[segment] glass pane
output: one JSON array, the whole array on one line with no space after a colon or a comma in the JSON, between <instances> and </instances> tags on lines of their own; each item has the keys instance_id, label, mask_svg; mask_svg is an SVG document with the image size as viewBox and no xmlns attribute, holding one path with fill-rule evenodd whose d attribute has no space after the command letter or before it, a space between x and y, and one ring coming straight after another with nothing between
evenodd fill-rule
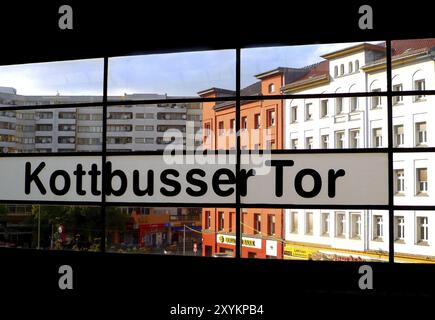
<instances>
[{"instance_id":1,"label":"glass pane","mask_svg":"<svg viewBox=\"0 0 435 320\"><path fill-rule=\"evenodd\" d=\"M186 208L164 207L160 208L144 207L109 207L106 211L107 216L106 223L107 251L123 253L145 253L179 255L224 257L231 256L230 251L231 246L227 246L226 250L216 250L216 240L217 232L224 232L224 228L230 228L235 225L235 215L232 216L232 223L221 213L230 209L215 208ZM235 212L235 208L229 211Z\"/></svg>"},{"instance_id":2,"label":"glass pane","mask_svg":"<svg viewBox=\"0 0 435 320\"><path fill-rule=\"evenodd\" d=\"M298 46L255 48L244 49L241 54L241 80L242 90L241 95L268 95L291 94L336 93L369 92L380 89L386 91L386 73L372 73L370 68L375 64L385 69L385 42L379 41L372 42L324 44Z\"/></svg>"},{"instance_id":3,"label":"glass pane","mask_svg":"<svg viewBox=\"0 0 435 320\"><path fill-rule=\"evenodd\" d=\"M283 249L285 244L283 231L284 229L284 219L283 209L260 209L244 208L242 211L241 225L242 233L242 258L249 258L274 259L283 259Z\"/></svg>"},{"instance_id":4,"label":"glass pane","mask_svg":"<svg viewBox=\"0 0 435 320\"><path fill-rule=\"evenodd\" d=\"M394 170L394 191L395 195L394 200L394 205L433 205L435 195L431 182L435 180L434 176L435 170L433 170L435 159L435 154L431 152L427 152L423 153L395 153L393 166Z\"/></svg>"},{"instance_id":5,"label":"glass pane","mask_svg":"<svg viewBox=\"0 0 435 320\"><path fill-rule=\"evenodd\" d=\"M342 209L338 210L310 209L284 209L285 240L283 258L293 260L351 261L379 261L384 262L388 261L388 210L354 210Z\"/></svg>"},{"instance_id":6,"label":"glass pane","mask_svg":"<svg viewBox=\"0 0 435 320\"><path fill-rule=\"evenodd\" d=\"M213 89L218 89L218 95L235 96L235 50L217 50L213 51L207 51L161 54L109 58L109 96L121 96L118 98L134 100L156 99L182 97L198 97L198 94L210 94Z\"/></svg>"},{"instance_id":7,"label":"glass pane","mask_svg":"<svg viewBox=\"0 0 435 320\"><path fill-rule=\"evenodd\" d=\"M49 250L69 250L92 251L100 251L101 233L102 228L100 207L78 206L32 205L24 205L4 204L0 206L0 246L4 247L25 248L37 248Z\"/></svg>"},{"instance_id":8,"label":"glass pane","mask_svg":"<svg viewBox=\"0 0 435 320\"><path fill-rule=\"evenodd\" d=\"M417 148L434 147L435 143L432 131L431 120L434 116L434 110L433 106L435 102L435 95L424 96L424 101L415 99L415 96L393 96L393 135L394 139L393 143L396 148L406 147L411 148L415 147Z\"/></svg>"},{"instance_id":9,"label":"glass pane","mask_svg":"<svg viewBox=\"0 0 435 320\"><path fill-rule=\"evenodd\" d=\"M102 107L81 107L79 108L39 109L7 111L6 110L0 111L0 153L67 152L90 151L101 151L102 137Z\"/></svg>"},{"instance_id":10,"label":"glass pane","mask_svg":"<svg viewBox=\"0 0 435 320\"><path fill-rule=\"evenodd\" d=\"M234 102L230 102L178 103L161 103L157 104L114 106L108 108L107 131L107 151L149 151L175 149L180 150L194 150L203 149L214 150L219 149L226 150L235 149L236 142Z\"/></svg>"},{"instance_id":11,"label":"glass pane","mask_svg":"<svg viewBox=\"0 0 435 320\"><path fill-rule=\"evenodd\" d=\"M435 38L419 39L397 40L392 40L392 79L394 91L435 90L435 73L433 56L435 49ZM425 95L412 96L404 97L404 103L411 102L421 102L425 103Z\"/></svg>"},{"instance_id":12,"label":"glass pane","mask_svg":"<svg viewBox=\"0 0 435 320\"><path fill-rule=\"evenodd\" d=\"M236 245L236 208L203 208L202 211L203 231L202 235L203 241L203 256L224 257L235 257Z\"/></svg>"},{"instance_id":13,"label":"glass pane","mask_svg":"<svg viewBox=\"0 0 435 320\"><path fill-rule=\"evenodd\" d=\"M0 106L15 106L48 105L52 104L98 102L102 102L103 84L103 59L90 59L88 60L62 61L56 62L0 66Z\"/></svg>"},{"instance_id":14,"label":"glass pane","mask_svg":"<svg viewBox=\"0 0 435 320\"><path fill-rule=\"evenodd\" d=\"M285 114L284 127L281 131L279 127L282 122L278 122L278 132L284 131L285 141L284 149L316 149L383 148L388 147L387 110L387 99L383 96L378 97L356 97L309 99L284 99Z\"/></svg>"},{"instance_id":15,"label":"glass pane","mask_svg":"<svg viewBox=\"0 0 435 320\"><path fill-rule=\"evenodd\" d=\"M416 211L410 210L408 211L402 210L394 212L394 240L395 262L404 263L435 263L435 251L433 245L433 239L432 230L434 229L435 217L432 211Z\"/></svg>"}]
</instances>

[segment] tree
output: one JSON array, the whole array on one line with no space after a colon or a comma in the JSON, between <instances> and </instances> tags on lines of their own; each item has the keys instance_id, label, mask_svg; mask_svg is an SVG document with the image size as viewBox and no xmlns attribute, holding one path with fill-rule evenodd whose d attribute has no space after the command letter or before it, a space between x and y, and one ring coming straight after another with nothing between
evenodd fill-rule
<instances>
[{"instance_id":1,"label":"tree","mask_svg":"<svg viewBox=\"0 0 435 320\"><path fill-rule=\"evenodd\" d=\"M7 206L5 205L0 205L0 218L2 218L6 216L7 214Z\"/></svg>"},{"instance_id":2,"label":"tree","mask_svg":"<svg viewBox=\"0 0 435 320\"><path fill-rule=\"evenodd\" d=\"M34 231L37 235L38 229L38 219L39 213L41 226L40 231L41 247L50 247L52 238L55 243L61 248L80 250L86 250L90 248L93 250L98 250L102 235L102 216L100 207L82 206L66 206L44 205L32 205L32 223L34 226ZM131 216L122 212L120 208L110 207L106 207L106 230L111 230L124 231L127 223ZM64 228L63 236L66 235L65 241L61 241L61 236L57 230L61 224Z\"/></svg>"}]
</instances>

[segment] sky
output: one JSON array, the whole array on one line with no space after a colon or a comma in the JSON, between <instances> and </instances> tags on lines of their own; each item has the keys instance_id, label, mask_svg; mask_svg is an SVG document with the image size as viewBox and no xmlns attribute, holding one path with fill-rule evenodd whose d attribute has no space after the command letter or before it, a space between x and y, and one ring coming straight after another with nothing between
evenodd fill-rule
<instances>
[{"instance_id":1,"label":"sky","mask_svg":"<svg viewBox=\"0 0 435 320\"><path fill-rule=\"evenodd\" d=\"M167 94L171 96L197 96L197 92L213 87L235 90L235 50L218 50L216 51L205 51L118 57L109 58L109 72L108 95L120 95L138 93L148 93ZM14 87L19 95L102 95L103 77L103 59L90 59L61 62L57 62L4 66L0 66L0 87ZM322 61L320 55L353 45L356 43L341 43L298 46L251 48L243 49L241 53L241 84L242 88L257 81L254 75L279 67L301 67Z\"/></svg>"}]
</instances>

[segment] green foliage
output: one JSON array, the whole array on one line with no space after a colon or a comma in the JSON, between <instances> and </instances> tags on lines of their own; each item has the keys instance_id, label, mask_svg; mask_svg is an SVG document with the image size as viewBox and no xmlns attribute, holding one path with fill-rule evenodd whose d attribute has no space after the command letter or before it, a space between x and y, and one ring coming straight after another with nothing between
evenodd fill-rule
<instances>
[{"instance_id":1,"label":"green foliage","mask_svg":"<svg viewBox=\"0 0 435 320\"><path fill-rule=\"evenodd\" d=\"M5 205L0 205L0 217L5 216L6 216L7 212L7 206Z\"/></svg>"},{"instance_id":2,"label":"green foliage","mask_svg":"<svg viewBox=\"0 0 435 320\"><path fill-rule=\"evenodd\" d=\"M40 218L41 247L49 247L52 236L56 247L60 246L60 235L57 230L61 224L65 232L68 236L67 242L71 249L76 250L83 250L98 251L101 239L102 220L101 209L98 207L78 206L32 205L31 223L35 226L35 232L37 232L38 221ZM123 212L118 208L106 207L106 229L122 231L125 227L130 218L129 214Z\"/></svg>"}]
</instances>

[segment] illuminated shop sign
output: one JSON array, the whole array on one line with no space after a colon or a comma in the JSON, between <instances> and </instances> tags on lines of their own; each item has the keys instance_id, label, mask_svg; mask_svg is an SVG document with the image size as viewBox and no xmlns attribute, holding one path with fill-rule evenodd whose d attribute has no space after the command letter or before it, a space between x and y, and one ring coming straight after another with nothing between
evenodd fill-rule
<instances>
[{"instance_id":1,"label":"illuminated shop sign","mask_svg":"<svg viewBox=\"0 0 435 320\"><path fill-rule=\"evenodd\" d=\"M262 247L262 241L261 239L245 237L242 237L242 246L247 247L259 249L263 248ZM217 234L217 243L222 244L235 245L236 243L236 237L234 236L221 234Z\"/></svg>"}]
</instances>

